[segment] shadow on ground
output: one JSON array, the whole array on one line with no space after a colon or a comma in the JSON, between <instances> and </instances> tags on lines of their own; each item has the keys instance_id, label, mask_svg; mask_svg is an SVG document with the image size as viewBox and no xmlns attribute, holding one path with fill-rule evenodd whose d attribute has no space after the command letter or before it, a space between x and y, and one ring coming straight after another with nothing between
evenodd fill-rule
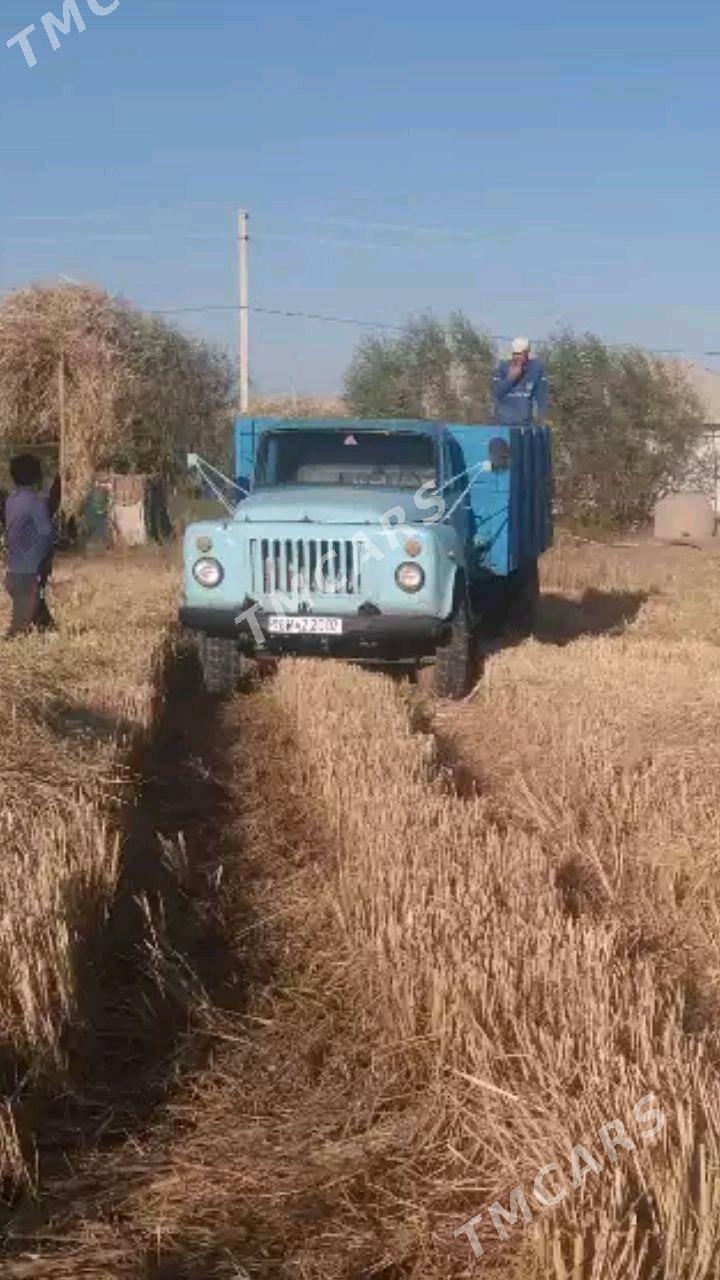
<instances>
[{"instance_id":1,"label":"shadow on ground","mask_svg":"<svg viewBox=\"0 0 720 1280\"><path fill-rule=\"evenodd\" d=\"M58 737L88 742L111 742L132 738L136 728L130 720L93 709L56 700L48 710L45 718L48 725Z\"/></svg>"},{"instance_id":2,"label":"shadow on ground","mask_svg":"<svg viewBox=\"0 0 720 1280\"><path fill-rule=\"evenodd\" d=\"M106 920L81 929L73 960L79 981L79 1008L65 1045L67 1068L62 1079L35 1082L23 1108L27 1116L24 1138L37 1155L40 1195L4 1206L0 1216L0 1234L9 1257L55 1213L69 1209L62 1187L68 1168L79 1153L109 1149L124 1142L130 1134L142 1134L187 1071L199 1068L210 1050L210 1038L201 1030L201 1012L209 997L219 1008L243 1009L249 984L260 976L240 967L224 921L222 870L228 853L231 807L222 702L202 694L195 650L173 651L167 663L155 725L131 755L129 773L136 781L131 799L120 811L121 864L117 891ZM131 731L130 725L87 709L62 705L48 712L58 735L101 741ZM234 924L245 907L234 900Z\"/></svg>"},{"instance_id":3,"label":"shadow on ground","mask_svg":"<svg viewBox=\"0 0 720 1280\"><path fill-rule=\"evenodd\" d=\"M580 599L554 593L543 593L538 607L534 632L540 642L562 646L584 636L618 635L636 618L649 597L647 592L615 591L606 591L588 588Z\"/></svg>"},{"instance_id":4,"label":"shadow on ground","mask_svg":"<svg viewBox=\"0 0 720 1280\"><path fill-rule=\"evenodd\" d=\"M210 1249L201 1255L179 1254L160 1263L150 1263L148 1268L138 1280L240 1280L240 1276L249 1279L250 1274L260 1277L282 1276L288 1274L284 1264L287 1260L281 1257L276 1259L258 1258L251 1273L238 1264L231 1251L219 1247ZM360 1270L352 1269L347 1272L347 1280L404 1280L413 1273L412 1264L403 1265L392 1263L379 1268L371 1265Z\"/></svg>"}]
</instances>

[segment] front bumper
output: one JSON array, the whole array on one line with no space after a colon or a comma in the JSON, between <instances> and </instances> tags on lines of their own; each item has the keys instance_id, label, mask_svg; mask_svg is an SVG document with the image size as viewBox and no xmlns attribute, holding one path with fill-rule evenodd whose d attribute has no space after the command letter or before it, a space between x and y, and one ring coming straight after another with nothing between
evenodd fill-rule
<instances>
[{"instance_id":1,"label":"front bumper","mask_svg":"<svg viewBox=\"0 0 720 1280\"><path fill-rule=\"evenodd\" d=\"M187 629L202 632L208 635L236 639L241 648L265 653L326 654L341 656L379 656L383 657L428 656L448 637L449 623L433 616L372 613L343 614L343 631L342 635L310 634L293 635L269 633L267 629L269 614L259 611L254 615L265 639L265 645L260 647L247 619L237 620L243 609L215 609L193 606L182 606L179 613L180 625ZM329 613L312 613L312 617L337 616Z\"/></svg>"}]
</instances>

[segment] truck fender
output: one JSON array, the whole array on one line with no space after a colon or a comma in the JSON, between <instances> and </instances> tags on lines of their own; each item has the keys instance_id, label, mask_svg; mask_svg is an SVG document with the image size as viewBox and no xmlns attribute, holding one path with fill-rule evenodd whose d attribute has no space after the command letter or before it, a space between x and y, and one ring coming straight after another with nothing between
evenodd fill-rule
<instances>
[{"instance_id":1,"label":"truck fender","mask_svg":"<svg viewBox=\"0 0 720 1280\"><path fill-rule=\"evenodd\" d=\"M442 602L441 615L443 619L449 619L453 616L458 601L463 598L467 599L467 586L464 570L459 566L455 566L453 573L449 575Z\"/></svg>"}]
</instances>

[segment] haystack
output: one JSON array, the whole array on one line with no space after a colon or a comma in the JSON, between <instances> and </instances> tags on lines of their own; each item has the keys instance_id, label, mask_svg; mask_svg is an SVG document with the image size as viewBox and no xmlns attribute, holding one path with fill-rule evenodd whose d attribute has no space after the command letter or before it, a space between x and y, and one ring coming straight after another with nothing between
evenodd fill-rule
<instances>
[{"instance_id":1,"label":"haystack","mask_svg":"<svg viewBox=\"0 0 720 1280\"><path fill-rule=\"evenodd\" d=\"M94 285L32 285L8 295L0 305L0 442L36 446L54 443L59 447L64 484L64 507L68 515L80 511L98 469L176 474L182 469L184 454L193 447L209 453L227 431L234 384L233 370L227 357L205 343L188 336L156 316L145 314Z\"/></svg>"}]
</instances>

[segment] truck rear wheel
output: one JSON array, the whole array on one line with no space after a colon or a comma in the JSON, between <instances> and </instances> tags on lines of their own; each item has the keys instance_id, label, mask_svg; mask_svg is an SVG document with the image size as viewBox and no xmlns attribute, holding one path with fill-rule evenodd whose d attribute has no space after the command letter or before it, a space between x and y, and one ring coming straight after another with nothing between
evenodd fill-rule
<instances>
[{"instance_id":1,"label":"truck rear wheel","mask_svg":"<svg viewBox=\"0 0 720 1280\"><path fill-rule=\"evenodd\" d=\"M447 643L437 648L434 672L434 691L438 696L453 699L460 699L469 692L473 681L474 667L473 657L474 645L466 601L462 599L457 604L451 626L451 633Z\"/></svg>"},{"instance_id":2,"label":"truck rear wheel","mask_svg":"<svg viewBox=\"0 0 720 1280\"><path fill-rule=\"evenodd\" d=\"M205 691L212 694L227 694L233 692L244 672L245 664L235 642L231 639L209 636L202 632L198 638L198 651L202 672Z\"/></svg>"}]
</instances>

